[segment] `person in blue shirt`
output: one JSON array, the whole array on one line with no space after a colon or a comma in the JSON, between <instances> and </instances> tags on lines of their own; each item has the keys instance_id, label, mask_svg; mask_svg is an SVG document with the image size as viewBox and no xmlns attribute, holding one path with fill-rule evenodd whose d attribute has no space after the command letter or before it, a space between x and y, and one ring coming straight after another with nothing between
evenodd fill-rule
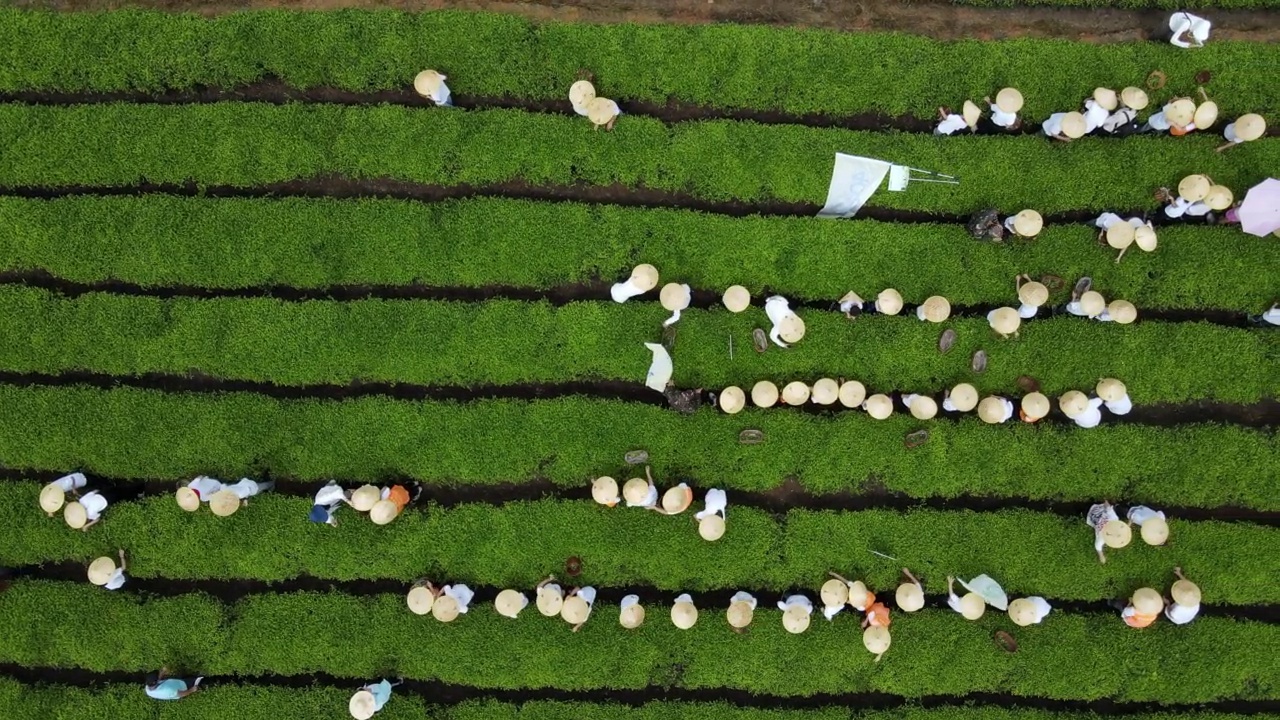
<instances>
[{"instance_id":1,"label":"person in blue shirt","mask_svg":"<svg viewBox=\"0 0 1280 720\"><path fill-rule=\"evenodd\" d=\"M204 677L186 678L167 678L167 668L161 668L158 672L148 674L146 679L145 692L151 698L161 700L179 700L198 691L200 682Z\"/></svg>"},{"instance_id":2,"label":"person in blue shirt","mask_svg":"<svg viewBox=\"0 0 1280 720\"><path fill-rule=\"evenodd\" d=\"M403 677L394 683L384 679L377 683L364 686L351 697L349 704L349 712L355 720L368 720L388 702L392 693L392 688L403 683Z\"/></svg>"}]
</instances>

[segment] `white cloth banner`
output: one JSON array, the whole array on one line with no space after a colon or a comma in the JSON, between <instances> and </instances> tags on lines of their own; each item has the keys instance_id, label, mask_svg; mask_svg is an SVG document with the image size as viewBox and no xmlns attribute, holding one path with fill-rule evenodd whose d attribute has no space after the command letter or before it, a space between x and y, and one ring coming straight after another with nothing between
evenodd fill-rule
<instances>
[{"instance_id":1,"label":"white cloth banner","mask_svg":"<svg viewBox=\"0 0 1280 720\"><path fill-rule=\"evenodd\" d=\"M879 187L892 166L889 162L858 156L836 153L833 172L826 203L816 216L830 218L846 218L854 216Z\"/></svg>"}]
</instances>

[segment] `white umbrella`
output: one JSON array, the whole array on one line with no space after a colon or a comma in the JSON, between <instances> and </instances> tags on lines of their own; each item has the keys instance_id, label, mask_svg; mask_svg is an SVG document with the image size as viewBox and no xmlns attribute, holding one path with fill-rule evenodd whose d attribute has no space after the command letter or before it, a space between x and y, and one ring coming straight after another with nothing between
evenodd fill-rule
<instances>
[{"instance_id":1,"label":"white umbrella","mask_svg":"<svg viewBox=\"0 0 1280 720\"><path fill-rule=\"evenodd\" d=\"M660 392L664 392L673 374L673 365L671 357L663 345L656 343L645 343L645 347L652 351L652 360L645 383L647 387Z\"/></svg>"},{"instance_id":2,"label":"white umbrella","mask_svg":"<svg viewBox=\"0 0 1280 720\"><path fill-rule=\"evenodd\" d=\"M988 576L984 574L978 576L966 583L962 578L959 583L970 592L977 593L990 605L1002 611L1006 611L1008 607L1008 599L1006 593L998 583Z\"/></svg>"}]
</instances>

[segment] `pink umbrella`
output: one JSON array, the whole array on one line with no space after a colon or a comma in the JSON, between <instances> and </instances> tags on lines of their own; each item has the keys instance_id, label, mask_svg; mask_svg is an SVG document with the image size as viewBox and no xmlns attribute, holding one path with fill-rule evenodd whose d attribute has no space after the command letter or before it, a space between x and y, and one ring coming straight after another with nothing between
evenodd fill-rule
<instances>
[{"instance_id":1,"label":"pink umbrella","mask_svg":"<svg viewBox=\"0 0 1280 720\"><path fill-rule=\"evenodd\" d=\"M1260 237L1264 237L1280 229L1280 179L1270 178L1250 189L1238 209L1238 215L1244 232Z\"/></svg>"}]
</instances>

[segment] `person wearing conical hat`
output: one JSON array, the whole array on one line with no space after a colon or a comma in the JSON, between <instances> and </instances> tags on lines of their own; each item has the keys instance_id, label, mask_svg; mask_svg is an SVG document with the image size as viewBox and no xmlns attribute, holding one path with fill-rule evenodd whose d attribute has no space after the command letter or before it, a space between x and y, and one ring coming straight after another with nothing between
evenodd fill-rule
<instances>
[{"instance_id":1,"label":"person wearing conical hat","mask_svg":"<svg viewBox=\"0 0 1280 720\"><path fill-rule=\"evenodd\" d=\"M1176 11L1170 17L1168 23L1170 34L1169 42L1176 47L1187 49L1203 47L1208 39L1212 24L1208 20L1185 11Z\"/></svg>"},{"instance_id":2,"label":"person wearing conical hat","mask_svg":"<svg viewBox=\"0 0 1280 720\"><path fill-rule=\"evenodd\" d=\"M87 486L87 477L81 473L73 473L61 477L49 483L42 488L39 497L39 503L42 510L51 518L64 507L66 494L70 492L73 496L78 497L77 491Z\"/></svg>"},{"instance_id":3,"label":"person wearing conical hat","mask_svg":"<svg viewBox=\"0 0 1280 720\"><path fill-rule=\"evenodd\" d=\"M608 132L613 129L617 119L622 113L617 103L613 100L597 96L586 104L587 116L593 125L593 129L597 131L603 126Z\"/></svg>"},{"instance_id":4,"label":"person wearing conical hat","mask_svg":"<svg viewBox=\"0 0 1280 720\"><path fill-rule=\"evenodd\" d=\"M434 70L428 69L422 71L415 76L414 83L415 91L420 95L428 98L437 106L449 107L453 106L450 90L445 83L447 76Z\"/></svg>"},{"instance_id":5,"label":"person wearing conical hat","mask_svg":"<svg viewBox=\"0 0 1280 720\"><path fill-rule=\"evenodd\" d=\"M1092 505L1086 515L1086 522L1095 532L1095 549L1100 561L1105 564L1106 559L1103 547L1109 547L1115 549L1126 547L1131 539L1131 531L1128 525L1120 520L1113 507L1108 501Z\"/></svg>"},{"instance_id":6,"label":"person wearing conical hat","mask_svg":"<svg viewBox=\"0 0 1280 720\"><path fill-rule=\"evenodd\" d=\"M786 405L797 406L805 404L811 398L811 390L808 385L800 381L792 381L783 387L780 398L782 403Z\"/></svg>"},{"instance_id":7,"label":"person wearing conical hat","mask_svg":"<svg viewBox=\"0 0 1280 720\"><path fill-rule=\"evenodd\" d=\"M1033 239L1039 234L1043 227L1043 217L1039 212L1031 209L1025 209L1005 219L1003 226L1008 234L1013 237L1019 237L1027 239Z\"/></svg>"},{"instance_id":8,"label":"person wearing conical hat","mask_svg":"<svg viewBox=\"0 0 1280 720\"><path fill-rule=\"evenodd\" d=\"M1011 419L1014 413L1014 405L1010 400L1001 396L987 396L978 405L978 416L984 422L990 424L1001 424Z\"/></svg>"},{"instance_id":9,"label":"person wearing conical hat","mask_svg":"<svg viewBox=\"0 0 1280 720\"><path fill-rule=\"evenodd\" d=\"M619 489L616 480L607 476L602 476L593 480L591 486L591 492L593 500L597 503L609 507L613 507L622 500L619 494Z\"/></svg>"},{"instance_id":10,"label":"person wearing conical hat","mask_svg":"<svg viewBox=\"0 0 1280 720\"><path fill-rule=\"evenodd\" d=\"M1137 525L1140 529L1140 535L1146 544L1159 547L1167 542L1169 531L1167 521L1164 513L1145 506L1132 506L1127 512L1126 519L1132 525Z\"/></svg>"},{"instance_id":11,"label":"person wearing conical hat","mask_svg":"<svg viewBox=\"0 0 1280 720\"><path fill-rule=\"evenodd\" d=\"M757 606L757 599L752 595L744 591L738 591L731 598L726 614L727 621L734 633L743 634L752 621L754 611Z\"/></svg>"},{"instance_id":12,"label":"person wearing conical hat","mask_svg":"<svg viewBox=\"0 0 1280 720\"><path fill-rule=\"evenodd\" d=\"M1146 628L1156 621L1164 608L1164 601L1160 593L1150 588L1140 588L1134 592L1128 603L1121 611L1121 617L1128 626L1135 628Z\"/></svg>"},{"instance_id":13,"label":"person wearing conical hat","mask_svg":"<svg viewBox=\"0 0 1280 720\"><path fill-rule=\"evenodd\" d=\"M700 536L705 540L714 542L722 537L725 531L727 500L727 496L724 490L714 488L707 491L703 510L695 514L695 520L698 524Z\"/></svg>"},{"instance_id":14,"label":"person wearing conical hat","mask_svg":"<svg viewBox=\"0 0 1280 720\"><path fill-rule=\"evenodd\" d=\"M991 114L991 122L996 126L1008 131L1014 131L1020 128L1021 122L1017 114L1022 109L1024 102L1022 94L1016 89L1009 87L999 91L994 102L988 97L984 97L984 101L988 104Z\"/></svg>"},{"instance_id":15,"label":"person wearing conical hat","mask_svg":"<svg viewBox=\"0 0 1280 720\"><path fill-rule=\"evenodd\" d=\"M670 616L673 623L678 629L687 630L693 627L697 620L698 616L698 612L691 595L687 593L683 593L675 598L673 605L670 612Z\"/></svg>"},{"instance_id":16,"label":"person wearing conical hat","mask_svg":"<svg viewBox=\"0 0 1280 720\"><path fill-rule=\"evenodd\" d=\"M415 490L412 497L407 489L402 485L397 484L389 487L383 487L380 492L380 501L384 501L389 502L394 505L395 511L393 518L399 516L410 503L416 500L421 496L423 489L420 485L415 485ZM372 513L372 507L370 511Z\"/></svg>"},{"instance_id":17,"label":"person wearing conical hat","mask_svg":"<svg viewBox=\"0 0 1280 720\"><path fill-rule=\"evenodd\" d=\"M722 302L729 311L735 313L740 313L746 310L750 305L750 292L744 287L740 285L733 285L726 289L722 297Z\"/></svg>"},{"instance_id":18,"label":"person wearing conical hat","mask_svg":"<svg viewBox=\"0 0 1280 720\"><path fill-rule=\"evenodd\" d=\"M746 402L746 396L742 389L736 386L730 386L723 389L718 396L718 404L721 410L727 414L736 414L745 408Z\"/></svg>"},{"instance_id":19,"label":"person wearing conical hat","mask_svg":"<svg viewBox=\"0 0 1280 720\"><path fill-rule=\"evenodd\" d=\"M575 113L584 117L588 117L588 103L596 98L596 90L590 81L583 79L575 81L570 87L569 92L569 99Z\"/></svg>"},{"instance_id":20,"label":"person wearing conical hat","mask_svg":"<svg viewBox=\"0 0 1280 720\"><path fill-rule=\"evenodd\" d=\"M693 491L683 482L663 493L660 506L649 507L649 509L664 515L679 515L689 508L693 500Z\"/></svg>"},{"instance_id":21,"label":"person wearing conical hat","mask_svg":"<svg viewBox=\"0 0 1280 720\"><path fill-rule=\"evenodd\" d=\"M908 581L900 584L895 593L895 600L899 608L905 612L916 612L923 608L925 601L923 584L906 568L902 568L903 572Z\"/></svg>"},{"instance_id":22,"label":"person wearing conical hat","mask_svg":"<svg viewBox=\"0 0 1280 720\"><path fill-rule=\"evenodd\" d=\"M1166 219L1173 220L1186 220L1196 218L1206 217L1212 212L1212 208L1203 200L1212 186L1205 184L1204 193L1193 195L1193 199L1187 197L1180 192L1174 193L1165 188L1159 188L1155 194L1157 201L1163 203L1162 211ZM1192 178L1200 178L1204 176L1191 176L1185 179L1180 187L1191 187L1185 183Z\"/></svg>"},{"instance_id":23,"label":"person wearing conical hat","mask_svg":"<svg viewBox=\"0 0 1280 720\"><path fill-rule=\"evenodd\" d=\"M944 297L935 295L928 298L917 309L917 318L922 321L940 323L946 320L951 314L951 307L949 301Z\"/></svg>"},{"instance_id":24,"label":"person wearing conical hat","mask_svg":"<svg viewBox=\"0 0 1280 720\"><path fill-rule=\"evenodd\" d=\"M940 121L933 131L934 135L950 135L963 130L972 130L973 125L969 123L967 118L963 115L951 112L949 108L944 106L938 108L938 113ZM973 122L976 126L977 117L973 117ZM973 116L971 110L969 115Z\"/></svg>"},{"instance_id":25,"label":"person wearing conical hat","mask_svg":"<svg viewBox=\"0 0 1280 720\"><path fill-rule=\"evenodd\" d=\"M979 404L979 396L975 387L968 383L959 383L945 393L942 405L942 409L949 412L970 412Z\"/></svg>"},{"instance_id":26,"label":"person wearing conical hat","mask_svg":"<svg viewBox=\"0 0 1280 720\"><path fill-rule=\"evenodd\" d=\"M829 572L830 576L845 583L848 588L848 604L857 611L864 614L863 627L871 626L888 626L890 622L889 608L883 603L877 601L875 594L870 591L862 581L850 581L835 572Z\"/></svg>"},{"instance_id":27,"label":"person wearing conical hat","mask_svg":"<svg viewBox=\"0 0 1280 720\"><path fill-rule=\"evenodd\" d=\"M610 290L611 298L616 302L622 303L631 298L653 290L657 285L659 278L658 270L652 265L647 263L635 266L627 280L613 285Z\"/></svg>"},{"instance_id":28,"label":"person wearing conical hat","mask_svg":"<svg viewBox=\"0 0 1280 720\"><path fill-rule=\"evenodd\" d=\"M1084 115L1078 112L1072 111L1070 112L1052 114L1042 125L1042 131L1049 138L1063 142L1069 142L1084 136L1087 126Z\"/></svg>"},{"instance_id":29,"label":"person wearing conical hat","mask_svg":"<svg viewBox=\"0 0 1280 720\"><path fill-rule=\"evenodd\" d=\"M880 314L894 316L900 313L903 307L903 299L900 293L895 289L891 288L887 288L879 293L874 304L875 311Z\"/></svg>"},{"instance_id":30,"label":"person wearing conical hat","mask_svg":"<svg viewBox=\"0 0 1280 720\"><path fill-rule=\"evenodd\" d=\"M504 589L496 596L494 604L496 612L501 615L513 619L518 619L518 615L524 608L528 606L529 601L525 594L513 589Z\"/></svg>"},{"instance_id":31,"label":"person wearing conical hat","mask_svg":"<svg viewBox=\"0 0 1280 720\"><path fill-rule=\"evenodd\" d=\"M432 606L432 615L438 620L445 622L450 622L456 618L458 614L467 614L470 603L474 596L474 592L467 586L463 584L452 584L443 586L440 590L435 602Z\"/></svg>"},{"instance_id":32,"label":"person wearing conical hat","mask_svg":"<svg viewBox=\"0 0 1280 720\"><path fill-rule=\"evenodd\" d=\"M969 592L963 597L957 596L954 591L954 577L948 575L948 606L968 620L972 621L980 619L985 612L986 602L982 596L975 592Z\"/></svg>"},{"instance_id":33,"label":"person wearing conical hat","mask_svg":"<svg viewBox=\"0 0 1280 720\"><path fill-rule=\"evenodd\" d=\"M559 615L564 602L564 593L560 585L556 584L554 575L550 575L535 586L535 604L540 613L547 617L555 617Z\"/></svg>"},{"instance_id":34,"label":"person wearing conical hat","mask_svg":"<svg viewBox=\"0 0 1280 720\"><path fill-rule=\"evenodd\" d=\"M1194 122L1195 103L1189 98L1176 98L1163 106L1160 111L1151 115L1141 128L1140 132L1154 131L1159 132L1167 131L1174 136L1184 135L1195 129Z\"/></svg>"},{"instance_id":35,"label":"person wearing conical hat","mask_svg":"<svg viewBox=\"0 0 1280 720\"><path fill-rule=\"evenodd\" d=\"M202 676L182 678L170 677L167 668L162 667L156 672L147 674L144 684L144 692L150 698L160 700L179 700L197 692L201 689Z\"/></svg>"},{"instance_id":36,"label":"person wearing conical hat","mask_svg":"<svg viewBox=\"0 0 1280 720\"><path fill-rule=\"evenodd\" d=\"M1235 122L1228 124L1224 130L1224 137L1227 141L1224 145L1217 147L1216 151L1220 152L1244 142L1249 142L1258 139L1264 135L1266 130L1266 121L1261 115L1250 113L1239 117Z\"/></svg>"},{"instance_id":37,"label":"person wearing conical hat","mask_svg":"<svg viewBox=\"0 0 1280 720\"><path fill-rule=\"evenodd\" d=\"M774 343L783 348L788 348L790 344L798 343L803 337L805 332L805 326L803 320L790 309L788 301L783 296L775 295L765 299L765 313L773 324L769 336Z\"/></svg>"},{"instance_id":38,"label":"person wearing conical hat","mask_svg":"<svg viewBox=\"0 0 1280 720\"><path fill-rule=\"evenodd\" d=\"M382 709L391 698L393 688L403 684L403 678L394 683L384 679L379 682L363 686L349 699L349 712L355 720L369 720L376 713Z\"/></svg>"},{"instance_id":39,"label":"person wearing conical hat","mask_svg":"<svg viewBox=\"0 0 1280 720\"><path fill-rule=\"evenodd\" d=\"M987 315L988 324L995 332L1005 339L1018 336L1021 318L1017 310L1010 307L1000 307L990 311Z\"/></svg>"},{"instance_id":40,"label":"person wearing conical hat","mask_svg":"<svg viewBox=\"0 0 1280 720\"><path fill-rule=\"evenodd\" d=\"M572 632L577 632L586 622L593 608L596 595L596 589L590 586L579 588L573 588L567 595L562 604L561 617L572 626Z\"/></svg>"},{"instance_id":41,"label":"person wearing conical hat","mask_svg":"<svg viewBox=\"0 0 1280 720\"><path fill-rule=\"evenodd\" d=\"M795 594L787 597L777 603L778 609L783 611L783 625L787 632L793 634L801 634L808 629L813 609L812 602L805 596L801 594Z\"/></svg>"},{"instance_id":42,"label":"person wearing conical hat","mask_svg":"<svg viewBox=\"0 0 1280 720\"><path fill-rule=\"evenodd\" d=\"M630 594L623 597L620 604L620 612L619 621L622 626L627 629L636 629L643 623L645 616L645 609L640 603L640 599L638 595Z\"/></svg>"},{"instance_id":43,"label":"person wearing conical hat","mask_svg":"<svg viewBox=\"0 0 1280 720\"><path fill-rule=\"evenodd\" d=\"M914 418L921 420L926 420L931 419L936 416L938 408L937 403L931 397L917 394L909 394L902 397L904 404Z\"/></svg>"},{"instance_id":44,"label":"person wearing conical hat","mask_svg":"<svg viewBox=\"0 0 1280 720\"><path fill-rule=\"evenodd\" d=\"M257 495L265 491L273 489L275 485L275 481L260 482L247 478L243 478L236 483L226 485L225 490L229 491L237 496L240 500L241 504L247 506L249 498Z\"/></svg>"},{"instance_id":45,"label":"person wearing conical hat","mask_svg":"<svg viewBox=\"0 0 1280 720\"><path fill-rule=\"evenodd\" d=\"M431 613L436 599L442 595L442 589L436 587L428 580L423 578L414 582L406 596L406 603L410 611L417 615L427 615Z\"/></svg>"},{"instance_id":46,"label":"person wearing conical hat","mask_svg":"<svg viewBox=\"0 0 1280 720\"><path fill-rule=\"evenodd\" d=\"M1020 419L1027 423L1035 423L1047 416L1051 408L1051 404L1048 398L1043 393L1033 392L1027 394L1021 399L1019 413Z\"/></svg>"},{"instance_id":47,"label":"person wearing conical hat","mask_svg":"<svg viewBox=\"0 0 1280 720\"><path fill-rule=\"evenodd\" d=\"M1046 616L1051 612L1052 608L1044 597L1033 596L1013 600L1009 605L1007 612L1010 618L1017 626L1024 627L1041 623Z\"/></svg>"},{"instance_id":48,"label":"person wearing conical hat","mask_svg":"<svg viewBox=\"0 0 1280 720\"><path fill-rule=\"evenodd\" d=\"M878 663L889 648L891 643L891 637L888 628L876 626L864 628L863 637L864 647L875 656L873 662Z\"/></svg>"},{"instance_id":49,"label":"person wearing conical hat","mask_svg":"<svg viewBox=\"0 0 1280 720\"><path fill-rule=\"evenodd\" d=\"M1146 92L1137 87L1130 86L1124 88L1120 94L1120 105L1107 119L1102 126L1103 131L1116 136L1125 136L1137 133L1140 129L1136 119L1138 111L1145 109L1149 103L1149 98Z\"/></svg>"},{"instance_id":50,"label":"person wearing conical hat","mask_svg":"<svg viewBox=\"0 0 1280 720\"><path fill-rule=\"evenodd\" d=\"M1269 309L1258 315L1248 315L1247 318L1250 324L1259 327L1271 327L1280 326L1280 303L1273 303Z\"/></svg>"},{"instance_id":51,"label":"person wearing conical hat","mask_svg":"<svg viewBox=\"0 0 1280 720\"><path fill-rule=\"evenodd\" d=\"M849 380L841 383L838 393L838 399L841 405L847 408L857 408L861 407L867 395L865 386L859 381L853 380Z\"/></svg>"},{"instance_id":52,"label":"person wearing conical hat","mask_svg":"<svg viewBox=\"0 0 1280 720\"><path fill-rule=\"evenodd\" d=\"M1084 100L1085 134L1090 134L1101 128L1111 113L1118 105L1118 98L1116 93L1108 88L1096 88L1092 96Z\"/></svg>"},{"instance_id":53,"label":"person wearing conical hat","mask_svg":"<svg viewBox=\"0 0 1280 720\"><path fill-rule=\"evenodd\" d=\"M653 508L657 506L659 499L659 493L657 487L652 478L649 466L645 466L646 479L634 478L627 481L624 485L622 494L627 506L632 507Z\"/></svg>"},{"instance_id":54,"label":"person wearing conical hat","mask_svg":"<svg viewBox=\"0 0 1280 720\"><path fill-rule=\"evenodd\" d=\"M888 418L893 413L893 404L888 395L877 393L866 398L862 405L862 409L866 411L871 418L878 420L883 420Z\"/></svg>"},{"instance_id":55,"label":"person wearing conical hat","mask_svg":"<svg viewBox=\"0 0 1280 720\"><path fill-rule=\"evenodd\" d=\"M387 525L396 519L400 515L400 510L396 503L388 499L376 502L369 512L370 520L377 525Z\"/></svg>"},{"instance_id":56,"label":"person wearing conical hat","mask_svg":"<svg viewBox=\"0 0 1280 720\"><path fill-rule=\"evenodd\" d=\"M823 615L830 622L849 602L849 583L837 577L833 577L825 582L820 589L820 597L823 603Z\"/></svg>"},{"instance_id":57,"label":"person wearing conical hat","mask_svg":"<svg viewBox=\"0 0 1280 720\"><path fill-rule=\"evenodd\" d=\"M840 385L835 379L829 378L821 378L814 383L811 392L811 399L815 404L827 406L833 405L838 401Z\"/></svg>"},{"instance_id":58,"label":"person wearing conical hat","mask_svg":"<svg viewBox=\"0 0 1280 720\"><path fill-rule=\"evenodd\" d=\"M778 386L774 383L767 380L761 380L753 385L751 391L751 396L752 402L755 406L765 408L774 406L778 401L780 396Z\"/></svg>"},{"instance_id":59,"label":"person wearing conical hat","mask_svg":"<svg viewBox=\"0 0 1280 720\"><path fill-rule=\"evenodd\" d=\"M976 211L970 216L965 225L967 231L974 240L985 241L989 240L996 243L1003 242L1005 229L999 217L999 213L996 208L988 207Z\"/></svg>"},{"instance_id":60,"label":"person wearing conical hat","mask_svg":"<svg viewBox=\"0 0 1280 720\"><path fill-rule=\"evenodd\" d=\"M124 549L118 550L119 566L109 557L99 557L90 564L87 572L89 581L93 584L103 587L108 590L116 590L123 586L126 580L125 573L127 566Z\"/></svg>"},{"instance_id":61,"label":"person wearing conical hat","mask_svg":"<svg viewBox=\"0 0 1280 720\"><path fill-rule=\"evenodd\" d=\"M1132 409L1132 402L1123 383L1113 378L1105 378L1100 380L1096 388L1096 393L1110 412L1116 415L1127 415Z\"/></svg>"},{"instance_id":62,"label":"person wearing conical hat","mask_svg":"<svg viewBox=\"0 0 1280 720\"><path fill-rule=\"evenodd\" d=\"M189 512L198 511L202 502L208 502L217 493L227 488L224 483L211 477L201 475L184 485L178 488L175 494L176 501L180 508Z\"/></svg>"},{"instance_id":63,"label":"person wearing conical hat","mask_svg":"<svg viewBox=\"0 0 1280 720\"><path fill-rule=\"evenodd\" d=\"M1164 613L1167 619L1178 625L1183 625L1192 621L1197 615L1200 609L1201 595L1200 589L1185 577L1180 567L1175 567L1174 572L1178 579L1171 588L1172 601L1167 604Z\"/></svg>"},{"instance_id":64,"label":"person wearing conical hat","mask_svg":"<svg viewBox=\"0 0 1280 720\"><path fill-rule=\"evenodd\" d=\"M351 494L343 489L336 481L331 480L316 493L309 516L311 522L324 523L336 527L337 523L334 513L343 504L351 504Z\"/></svg>"},{"instance_id":65,"label":"person wearing conical hat","mask_svg":"<svg viewBox=\"0 0 1280 720\"><path fill-rule=\"evenodd\" d=\"M864 301L853 291L848 291L838 302L839 310L849 319L854 319L862 313L864 305Z\"/></svg>"},{"instance_id":66,"label":"person wearing conical hat","mask_svg":"<svg viewBox=\"0 0 1280 720\"><path fill-rule=\"evenodd\" d=\"M1072 299L1065 306L1066 312L1079 317L1096 318L1106 310L1106 302L1102 295L1096 291L1088 290L1077 296L1073 295Z\"/></svg>"},{"instance_id":67,"label":"person wearing conical hat","mask_svg":"<svg viewBox=\"0 0 1280 720\"><path fill-rule=\"evenodd\" d=\"M63 510L64 520L71 528L86 531L100 521L102 514L109 505L109 500L99 491L91 491L78 497L77 501L66 504Z\"/></svg>"},{"instance_id":68,"label":"person wearing conical hat","mask_svg":"<svg viewBox=\"0 0 1280 720\"><path fill-rule=\"evenodd\" d=\"M660 303L663 308L674 314L663 322L663 327L667 327L677 322L681 316L681 312L689 307L692 297L689 284L667 283L660 292Z\"/></svg>"},{"instance_id":69,"label":"person wearing conical hat","mask_svg":"<svg viewBox=\"0 0 1280 720\"><path fill-rule=\"evenodd\" d=\"M1101 414L1100 409L1103 403L1102 399L1096 397L1091 398L1078 391L1072 391L1065 393L1059 400L1060 408L1067 417L1071 419L1081 428L1094 428L1101 422Z\"/></svg>"}]
</instances>

